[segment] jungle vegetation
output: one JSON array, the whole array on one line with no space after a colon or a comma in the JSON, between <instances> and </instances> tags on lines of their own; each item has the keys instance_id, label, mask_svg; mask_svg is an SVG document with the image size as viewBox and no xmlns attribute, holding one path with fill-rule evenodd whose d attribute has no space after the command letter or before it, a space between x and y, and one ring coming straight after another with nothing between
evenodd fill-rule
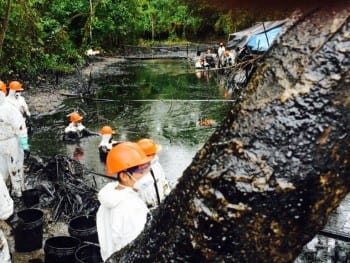
<instances>
[{"instance_id":1,"label":"jungle vegetation","mask_svg":"<svg viewBox=\"0 0 350 263\"><path fill-rule=\"evenodd\" d=\"M252 11L242 8L223 8L224 6L211 4L204 0L78 0L0 0L0 76L16 73L25 73L28 77L41 73L59 72L68 73L74 71L74 66L84 64L84 55L86 50L90 48L101 50L108 53L115 53L125 45L156 45L167 43L187 43L192 42L226 40L227 34L252 25L254 22L269 19L285 18L289 11Z\"/></svg>"}]
</instances>

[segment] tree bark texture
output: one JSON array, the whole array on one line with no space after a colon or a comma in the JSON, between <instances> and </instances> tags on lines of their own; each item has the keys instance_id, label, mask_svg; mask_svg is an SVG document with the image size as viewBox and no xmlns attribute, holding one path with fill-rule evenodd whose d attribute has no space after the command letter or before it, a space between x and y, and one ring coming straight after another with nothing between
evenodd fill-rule
<instances>
[{"instance_id":1,"label":"tree bark texture","mask_svg":"<svg viewBox=\"0 0 350 263\"><path fill-rule=\"evenodd\" d=\"M12 0L7 0L6 12L5 12L1 27L0 36L0 59L2 56L2 51L5 37L8 26L10 16L11 6Z\"/></svg>"},{"instance_id":2,"label":"tree bark texture","mask_svg":"<svg viewBox=\"0 0 350 263\"><path fill-rule=\"evenodd\" d=\"M267 52L245 88L241 101L233 106L221 125L194 158L190 166L185 170L176 187L159 208L141 235L131 244L111 257L107 262L293 262L307 242L311 240L324 226L328 217L349 191L350 187L350 25L350 5L313 10L306 13L295 14L274 46Z\"/></svg>"}]
</instances>

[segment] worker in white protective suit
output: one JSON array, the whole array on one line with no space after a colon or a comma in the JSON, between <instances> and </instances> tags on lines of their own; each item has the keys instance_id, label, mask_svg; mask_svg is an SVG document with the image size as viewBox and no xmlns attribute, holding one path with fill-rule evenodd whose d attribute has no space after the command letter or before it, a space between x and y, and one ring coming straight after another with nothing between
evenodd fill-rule
<instances>
[{"instance_id":1,"label":"worker in white protective suit","mask_svg":"<svg viewBox=\"0 0 350 263\"><path fill-rule=\"evenodd\" d=\"M0 219L3 220L10 218L13 213L14 209L14 206L13 201L10 196L4 180L0 177ZM5 263L9 263L11 262L11 258L9 250L9 247L7 242L6 237L2 229L0 227L0 262Z\"/></svg>"},{"instance_id":2,"label":"worker in white protective suit","mask_svg":"<svg viewBox=\"0 0 350 263\"><path fill-rule=\"evenodd\" d=\"M115 131L109 126L103 126L101 129L100 133L102 137L99 146L99 150L100 160L105 163L108 152L112 149L111 148L120 142L113 140L113 134L115 134Z\"/></svg>"},{"instance_id":3,"label":"worker in white protective suit","mask_svg":"<svg viewBox=\"0 0 350 263\"><path fill-rule=\"evenodd\" d=\"M9 192L7 188L4 180L2 180L2 175L0 175L1 179L0 180L0 220L3 220L14 230L18 229L23 226L24 220L18 217L17 213L14 213L14 203L10 196ZM0 227L0 263L11 263L11 258L8 244L4 232Z\"/></svg>"},{"instance_id":4,"label":"worker in white protective suit","mask_svg":"<svg viewBox=\"0 0 350 263\"><path fill-rule=\"evenodd\" d=\"M142 150L136 143L126 142L122 142L111 149L107 156L106 164L107 168L107 175L117 178L118 182L107 183L98 193L98 199L101 203L97 213L96 220L97 230L102 259L106 261L114 252L118 251L131 242L138 236L143 229L146 223L149 210L146 205L140 197L137 192L143 184L142 181L145 175L149 173L150 169L150 164L151 158L147 157Z\"/></svg>"},{"instance_id":5,"label":"worker in white protective suit","mask_svg":"<svg viewBox=\"0 0 350 263\"><path fill-rule=\"evenodd\" d=\"M24 98L21 94L22 91L24 90L21 83L17 81L11 81L9 84L9 90L7 98L8 102L9 102L13 105L18 108L21 113L24 117L25 118L29 118L31 115L27 104Z\"/></svg>"},{"instance_id":6,"label":"worker in white protective suit","mask_svg":"<svg viewBox=\"0 0 350 263\"><path fill-rule=\"evenodd\" d=\"M29 133L28 129L29 130L30 130L32 125L30 117L31 117L31 112L30 114L29 108L26 102L24 97L21 95L24 89L23 88L21 83L17 81L11 81L9 84L9 90L8 95L6 98L8 102L17 108L21 113L25 121L27 128L27 133Z\"/></svg>"},{"instance_id":7,"label":"worker in white protective suit","mask_svg":"<svg viewBox=\"0 0 350 263\"><path fill-rule=\"evenodd\" d=\"M25 190L23 168L24 154L29 155L29 148L27 130L24 119L18 109L6 101L4 92L0 92L0 171L6 181L9 176L11 181L12 188L11 195L17 197L22 197L22 191Z\"/></svg>"},{"instance_id":8,"label":"worker in white protective suit","mask_svg":"<svg viewBox=\"0 0 350 263\"><path fill-rule=\"evenodd\" d=\"M218 64L218 68L220 68L224 66L224 59L225 47L223 43L221 42L219 45L218 52L217 50Z\"/></svg>"},{"instance_id":9,"label":"worker in white protective suit","mask_svg":"<svg viewBox=\"0 0 350 263\"><path fill-rule=\"evenodd\" d=\"M83 118L79 113L75 112L74 112L69 115L70 122L69 125L65 128L64 133L63 140L68 141L76 141L84 137L92 135L99 135L95 133L90 131L82 124L82 120Z\"/></svg>"},{"instance_id":10,"label":"worker in white protective suit","mask_svg":"<svg viewBox=\"0 0 350 263\"><path fill-rule=\"evenodd\" d=\"M154 208L158 206L170 192L169 184L165 176L164 170L159 162L159 158L156 154L161 150L161 146L156 144L152 139L145 138L138 141L137 143L143 150L148 157L152 158L151 165L150 175L153 180L152 184L149 184L148 187L143 187L139 194L142 200L144 200L149 208Z\"/></svg>"}]
</instances>

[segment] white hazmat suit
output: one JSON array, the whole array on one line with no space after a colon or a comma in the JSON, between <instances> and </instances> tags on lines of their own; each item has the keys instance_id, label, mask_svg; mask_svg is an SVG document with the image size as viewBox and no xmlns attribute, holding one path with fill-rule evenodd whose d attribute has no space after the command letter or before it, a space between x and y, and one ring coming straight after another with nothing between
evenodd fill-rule
<instances>
[{"instance_id":1,"label":"white hazmat suit","mask_svg":"<svg viewBox=\"0 0 350 263\"><path fill-rule=\"evenodd\" d=\"M7 188L5 184L5 181L0 178L0 218L1 220L5 220L9 218L13 213L14 206L13 201L10 196ZM5 235L2 229L0 229L0 262L3 263L10 263L11 259L10 255L9 248Z\"/></svg>"},{"instance_id":2,"label":"white hazmat suit","mask_svg":"<svg viewBox=\"0 0 350 263\"><path fill-rule=\"evenodd\" d=\"M99 145L99 152L101 161L104 162L106 161L106 158L108 153L112 148L114 146L120 142L113 140L112 139L112 134L103 134L102 137L101 141Z\"/></svg>"},{"instance_id":3,"label":"white hazmat suit","mask_svg":"<svg viewBox=\"0 0 350 263\"><path fill-rule=\"evenodd\" d=\"M218 47L218 67L222 67L224 63L224 59L225 47L223 45L220 45L219 49Z\"/></svg>"},{"instance_id":4,"label":"white hazmat suit","mask_svg":"<svg viewBox=\"0 0 350 263\"><path fill-rule=\"evenodd\" d=\"M145 203L140 198L137 193L130 187L126 187L121 190L117 189L119 182L112 182L104 186L98 193L98 198L101 204L97 212L96 221L98 236L102 258L105 262L114 252L118 251L131 242L138 236L143 229L147 220L147 215L149 211Z\"/></svg>"},{"instance_id":5,"label":"white hazmat suit","mask_svg":"<svg viewBox=\"0 0 350 263\"><path fill-rule=\"evenodd\" d=\"M80 122L76 123L72 122L71 121L67 127L66 127L64 131L64 135L63 139L66 141L75 141L81 139L81 138L93 135L99 135L95 133L90 131Z\"/></svg>"},{"instance_id":6,"label":"white hazmat suit","mask_svg":"<svg viewBox=\"0 0 350 263\"><path fill-rule=\"evenodd\" d=\"M12 194L17 197L22 197L22 191L25 190L23 169L24 155L24 150L29 150L27 131L24 119L19 110L9 103L7 101L3 92L0 92L0 171L5 181L6 181L9 175L12 186Z\"/></svg>"},{"instance_id":7,"label":"white hazmat suit","mask_svg":"<svg viewBox=\"0 0 350 263\"><path fill-rule=\"evenodd\" d=\"M82 123L80 123L76 124L72 122L66 127L64 132L67 134L68 133L75 133L79 134L83 132L86 128Z\"/></svg>"},{"instance_id":8,"label":"white hazmat suit","mask_svg":"<svg viewBox=\"0 0 350 263\"><path fill-rule=\"evenodd\" d=\"M99 145L99 148L105 148L108 152L115 144L119 143L117 141L110 139L112 138L112 134L105 134L101 135L102 137L101 141Z\"/></svg>"},{"instance_id":9,"label":"white hazmat suit","mask_svg":"<svg viewBox=\"0 0 350 263\"><path fill-rule=\"evenodd\" d=\"M146 185L146 178L152 178L152 182L153 183L147 183L147 186L141 188L138 192L142 200L146 203L148 207L153 208L157 207L159 205L158 200L158 196L161 203L170 192L170 188L163 169L160 163L157 154L151 162L151 172L143 177L140 181L144 180ZM155 188L154 181L155 179L157 184L157 188ZM153 171L154 178L151 176Z\"/></svg>"},{"instance_id":10,"label":"white hazmat suit","mask_svg":"<svg viewBox=\"0 0 350 263\"><path fill-rule=\"evenodd\" d=\"M23 116L30 117L31 115L27 104L23 96L21 96L21 93L14 90L10 89L7 97L7 101L16 107L17 107Z\"/></svg>"}]
</instances>

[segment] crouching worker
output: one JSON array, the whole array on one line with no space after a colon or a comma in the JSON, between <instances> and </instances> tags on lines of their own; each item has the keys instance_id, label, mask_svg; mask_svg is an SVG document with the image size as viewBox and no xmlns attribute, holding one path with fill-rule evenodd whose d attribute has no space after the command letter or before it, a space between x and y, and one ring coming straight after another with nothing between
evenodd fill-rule
<instances>
[{"instance_id":1,"label":"crouching worker","mask_svg":"<svg viewBox=\"0 0 350 263\"><path fill-rule=\"evenodd\" d=\"M154 208L158 206L170 192L170 188L163 169L159 162L159 158L156 153L161 150L161 146L156 144L152 139L145 138L138 141L137 143L143 150L148 157L152 158L150 174L153 180L152 183L142 188L142 191L139 191L139 194L142 200L144 200L149 208Z\"/></svg>"},{"instance_id":2,"label":"crouching worker","mask_svg":"<svg viewBox=\"0 0 350 263\"><path fill-rule=\"evenodd\" d=\"M94 135L98 135L98 134L88 130L82 123L83 118L79 113L75 112L74 112L69 115L70 122L69 125L65 128L64 133L63 140L68 141L75 141L87 136Z\"/></svg>"},{"instance_id":3,"label":"crouching worker","mask_svg":"<svg viewBox=\"0 0 350 263\"><path fill-rule=\"evenodd\" d=\"M111 148L120 142L113 140L112 136L116 133L115 132L110 126L103 126L101 129L100 133L102 137L101 141L99 145L99 153L101 162L105 163L108 152L112 149Z\"/></svg>"},{"instance_id":4,"label":"crouching worker","mask_svg":"<svg viewBox=\"0 0 350 263\"><path fill-rule=\"evenodd\" d=\"M98 194L98 199L100 202L100 206L97 212L96 221L98 237L100 246L102 259L105 261L115 252L121 249L135 239L143 229L147 220L147 215L149 211L145 203L140 198L137 192L140 186L140 182L145 175L150 172L150 164L151 158L147 157L142 150L136 143L126 142L122 142L111 149L107 156L106 163L108 176L116 177L118 182L109 183L100 190Z\"/></svg>"},{"instance_id":5,"label":"crouching worker","mask_svg":"<svg viewBox=\"0 0 350 263\"><path fill-rule=\"evenodd\" d=\"M0 219L3 220L14 230L18 228L23 225L23 220L18 217L17 214L14 214L14 203L10 196L4 180L0 178ZM0 227L0 262L3 263L11 263L11 258L8 244L4 233L2 229Z\"/></svg>"}]
</instances>

